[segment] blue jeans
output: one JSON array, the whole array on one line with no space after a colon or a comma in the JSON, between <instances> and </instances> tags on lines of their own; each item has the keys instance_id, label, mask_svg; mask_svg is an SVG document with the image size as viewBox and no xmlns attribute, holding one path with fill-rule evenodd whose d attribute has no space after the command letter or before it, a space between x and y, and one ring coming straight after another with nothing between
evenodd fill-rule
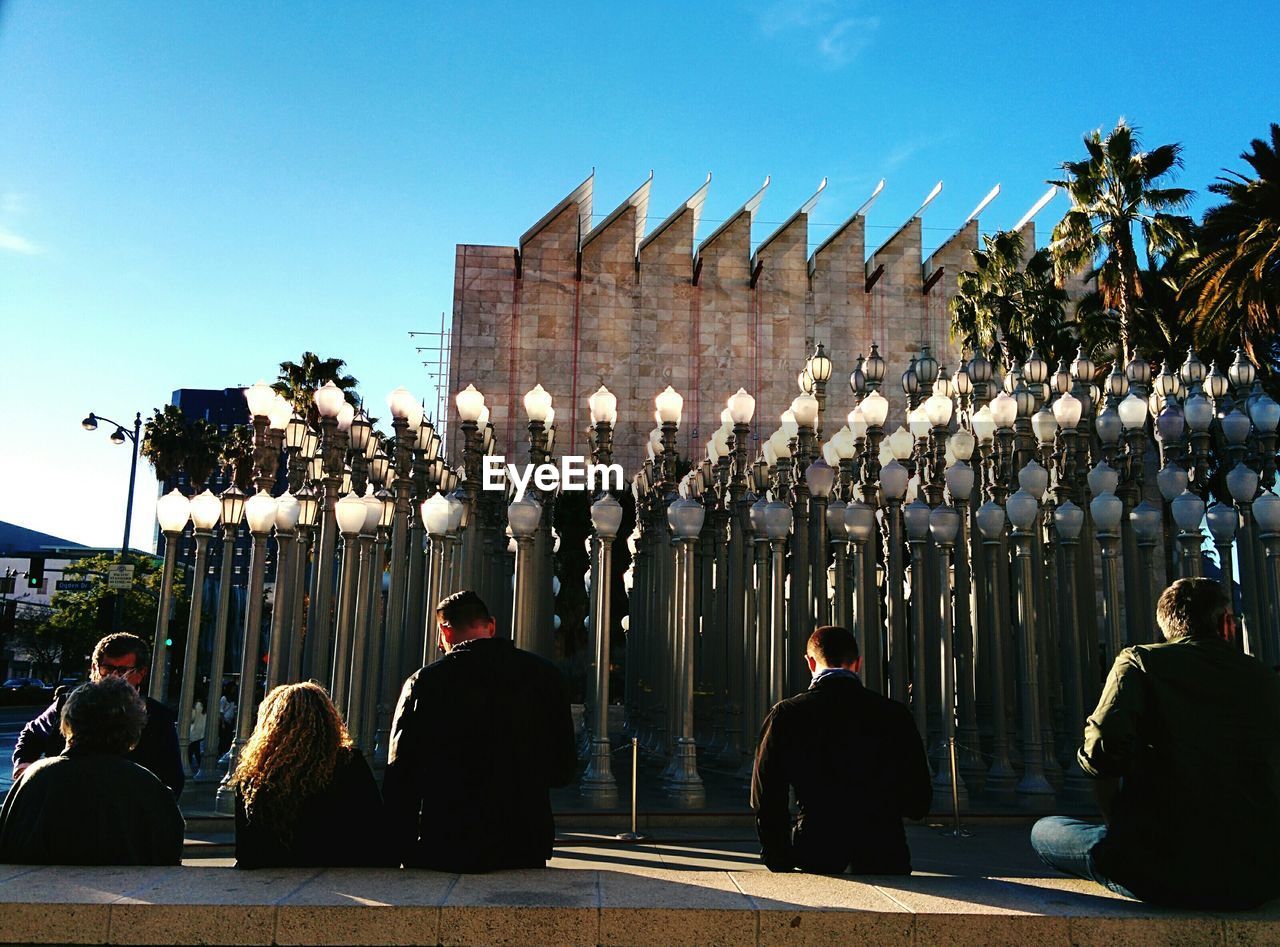
<instances>
[{"instance_id":1,"label":"blue jeans","mask_svg":"<svg viewBox=\"0 0 1280 947\"><path fill-rule=\"evenodd\" d=\"M1123 896L1136 899L1135 895L1123 886L1107 877L1099 868L1092 854L1107 835L1108 827L1060 816L1041 818L1032 828L1030 839L1032 847L1045 864L1064 873L1094 881Z\"/></svg>"}]
</instances>

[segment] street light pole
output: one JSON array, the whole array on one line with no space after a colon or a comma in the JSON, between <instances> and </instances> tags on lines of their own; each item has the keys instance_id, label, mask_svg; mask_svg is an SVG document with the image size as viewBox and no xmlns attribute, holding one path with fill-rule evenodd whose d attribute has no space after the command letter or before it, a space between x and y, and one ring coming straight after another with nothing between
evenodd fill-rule
<instances>
[{"instance_id":1,"label":"street light pole","mask_svg":"<svg viewBox=\"0 0 1280 947\"><path fill-rule=\"evenodd\" d=\"M131 526L137 467L140 445L142 421L140 412L136 412L131 432L118 422L91 412L82 422L82 426L85 430L92 431L97 430L99 420L117 426L110 439L117 444L123 443L127 438L131 443L131 457L129 483L126 501L126 510L120 556L120 563L127 563L131 533ZM123 621L124 592L118 590L114 596L112 626L112 632L121 631Z\"/></svg>"}]
</instances>

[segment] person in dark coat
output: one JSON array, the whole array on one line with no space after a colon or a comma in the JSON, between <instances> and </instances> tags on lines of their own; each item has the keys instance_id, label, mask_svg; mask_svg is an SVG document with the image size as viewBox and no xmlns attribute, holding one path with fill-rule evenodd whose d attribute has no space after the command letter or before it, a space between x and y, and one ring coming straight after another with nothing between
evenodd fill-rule
<instances>
[{"instance_id":1,"label":"person in dark coat","mask_svg":"<svg viewBox=\"0 0 1280 947\"><path fill-rule=\"evenodd\" d=\"M1125 648L1117 655L1096 708L1087 720L1077 761L1093 781L1105 825L1057 816L1041 819L1032 829L1030 842L1043 862L1061 871L1095 881L1116 893L1156 904L1204 910L1248 909L1280 896L1280 680L1273 670L1237 647L1230 600L1216 580L1183 577L1170 585L1157 600L1156 619L1166 641Z\"/></svg>"},{"instance_id":2,"label":"person in dark coat","mask_svg":"<svg viewBox=\"0 0 1280 947\"><path fill-rule=\"evenodd\" d=\"M127 682L110 675L104 679L79 686L66 698L59 727L66 744L60 755L44 759L25 768L8 793L0 813L0 862L24 864L99 865L178 865L181 860L185 822L171 793L152 772L125 758L141 737L147 717L143 700Z\"/></svg>"},{"instance_id":3,"label":"person in dark coat","mask_svg":"<svg viewBox=\"0 0 1280 947\"><path fill-rule=\"evenodd\" d=\"M765 720L755 761L751 792L764 864L772 871L800 870L821 873L911 874L910 853L901 819L922 819L927 813L932 794L929 770L921 737L906 706L867 690L856 676L861 664L856 638L844 628L824 625L812 633L805 654L813 679L807 692L776 704ZM793 787L800 812L794 821L789 810L789 793Z\"/></svg>"},{"instance_id":4,"label":"person in dark coat","mask_svg":"<svg viewBox=\"0 0 1280 947\"><path fill-rule=\"evenodd\" d=\"M174 713L158 701L145 697L146 723L136 746L128 754L129 759L154 773L177 797L182 793L184 779ZM116 633L101 639L93 649L89 681L98 682L113 676L117 676L139 691L148 674L150 649L144 640L132 634ZM12 755L14 778L42 757L54 757L63 751L64 743L60 728L61 715L70 689L59 688L50 706L21 730Z\"/></svg>"},{"instance_id":5,"label":"person in dark coat","mask_svg":"<svg viewBox=\"0 0 1280 947\"><path fill-rule=\"evenodd\" d=\"M325 689L313 682L276 686L261 704L255 730L241 752L233 778L236 805L235 822L236 868L285 867L393 866L381 797L370 767L351 738L340 715Z\"/></svg>"},{"instance_id":6,"label":"person in dark coat","mask_svg":"<svg viewBox=\"0 0 1280 947\"><path fill-rule=\"evenodd\" d=\"M495 623L483 601L472 591L460 591L440 602L436 615L445 656L414 673L403 687L393 721L384 794L398 855L404 866L476 873L505 868L544 867L553 850L554 826L548 789L571 781L577 764L573 722L564 678L554 666L542 658L516 648L510 640L495 638Z\"/></svg>"}]
</instances>

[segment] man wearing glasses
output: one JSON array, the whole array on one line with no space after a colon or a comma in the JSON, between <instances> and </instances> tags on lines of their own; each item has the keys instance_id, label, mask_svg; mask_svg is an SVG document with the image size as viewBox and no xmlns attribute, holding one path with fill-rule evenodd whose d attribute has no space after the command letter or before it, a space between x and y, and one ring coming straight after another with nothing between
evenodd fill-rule
<instances>
[{"instance_id":1,"label":"man wearing glasses","mask_svg":"<svg viewBox=\"0 0 1280 947\"><path fill-rule=\"evenodd\" d=\"M178 797L184 784L174 713L158 701L145 697L147 719L139 741L127 758L151 771ZM93 649L89 679L95 683L112 676L121 678L136 690L140 691L149 667L150 648L143 639L129 633L116 633L101 639ZM51 705L39 716L25 725L18 738L12 757L14 779L39 758L57 756L63 751L65 743L61 730L62 711L70 688L59 690Z\"/></svg>"}]
</instances>

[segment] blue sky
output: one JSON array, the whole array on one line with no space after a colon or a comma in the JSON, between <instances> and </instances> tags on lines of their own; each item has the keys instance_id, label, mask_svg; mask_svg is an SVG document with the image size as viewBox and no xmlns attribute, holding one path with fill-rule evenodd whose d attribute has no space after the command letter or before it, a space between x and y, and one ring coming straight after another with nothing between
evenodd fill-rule
<instances>
[{"instance_id":1,"label":"blue sky","mask_svg":"<svg viewBox=\"0 0 1280 947\"><path fill-rule=\"evenodd\" d=\"M941 178L945 189L925 214L925 246L945 238L997 181L1004 192L982 217L985 230L1010 226L1039 197L1060 161L1079 156L1081 134L1126 116L1151 144L1180 140L1187 148L1180 183L1199 190L1279 117L1280 74L1267 20L1258 4L1128 3L934 5L821 2L680 4L145 3L0 1L0 313L6 409L0 416L0 518L91 544L120 542L127 452L77 424L90 409L120 420L165 403L174 388L248 384L306 349L346 358L375 406L398 383L424 393L427 383L407 331L433 327L451 306L455 243L510 243L595 167L597 213L606 214L654 170L650 215L661 220L713 171L702 236L773 175L754 235L758 241L830 177L809 237L814 244L858 206L881 176L888 186L867 219L869 245L887 237ZM134 534L146 544L154 514L154 481L142 477ZM1061 197L1038 217L1044 234L1066 207Z\"/></svg>"}]
</instances>

